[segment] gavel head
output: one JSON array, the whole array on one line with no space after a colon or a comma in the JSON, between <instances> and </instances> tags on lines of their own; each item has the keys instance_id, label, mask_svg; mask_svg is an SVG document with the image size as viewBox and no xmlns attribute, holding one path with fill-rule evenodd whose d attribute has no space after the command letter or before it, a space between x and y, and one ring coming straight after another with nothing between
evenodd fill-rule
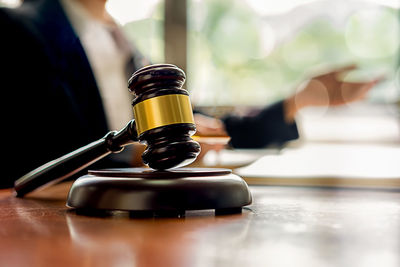
<instances>
[{"instance_id":1,"label":"gavel head","mask_svg":"<svg viewBox=\"0 0 400 267\"><path fill-rule=\"evenodd\" d=\"M184 72L176 66L168 64L157 64L145 67L136 71L128 81L128 87L135 97L132 103L139 142L148 145L142 155L143 162L153 169L160 170L184 166L193 162L200 152L200 145L190 137L195 133L196 129L194 122L192 109L188 93L182 86L186 78Z\"/></svg>"}]
</instances>

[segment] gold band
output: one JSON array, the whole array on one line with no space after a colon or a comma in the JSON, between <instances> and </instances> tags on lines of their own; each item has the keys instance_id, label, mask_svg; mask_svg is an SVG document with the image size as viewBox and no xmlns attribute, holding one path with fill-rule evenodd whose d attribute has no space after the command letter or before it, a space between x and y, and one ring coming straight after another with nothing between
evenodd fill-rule
<instances>
[{"instance_id":1,"label":"gold band","mask_svg":"<svg viewBox=\"0 0 400 267\"><path fill-rule=\"evenodd\" d=\"M138 135L148 130L162 126L180 123L194 123L192 108L190 101L189 96L180 94L173 94L169 95L165 95L152 98L143 101L135 105L133 109L137 127Z\"/></svg>"}]
</instances>

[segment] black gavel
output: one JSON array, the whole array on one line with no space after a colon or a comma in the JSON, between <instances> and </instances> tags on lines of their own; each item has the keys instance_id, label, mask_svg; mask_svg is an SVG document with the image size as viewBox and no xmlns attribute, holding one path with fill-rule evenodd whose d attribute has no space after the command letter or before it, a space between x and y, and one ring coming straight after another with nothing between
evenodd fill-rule
<instances>
[{"instance_id":1,"label":"black gavel","mask_svg":"<svg viewBox=\"0 0 400 267\"><path fill-rule=\"evenodd\" d=\"M200 145L190 137L196 132L188 91L182 88L186 78L184 72L176 66L168 64L157 64L145 67L136 71L128 81L129 91L134 94L133 106L134 118L122 130L109 132L102 138L57 159L49 162L19 178L15 183L15 189L17 196L21 197L30 192L40 187L58 182L71 176L110 154L121 152L125 146L138 141L147 145L142 155L143 162L153 169L162 170L184 166L192 163L200 152Z\"/></svg>"}]
</instances>

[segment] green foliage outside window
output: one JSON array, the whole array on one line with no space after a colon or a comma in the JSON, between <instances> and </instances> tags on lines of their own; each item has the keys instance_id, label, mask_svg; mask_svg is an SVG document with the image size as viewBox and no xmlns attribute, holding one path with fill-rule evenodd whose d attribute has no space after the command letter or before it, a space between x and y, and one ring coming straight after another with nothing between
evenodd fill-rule
<instances>
[{"instance_id":1,"label":"green foliage outside window","mask_svg":"<svg viewBox=\"0 0 400 267\"><path fill-rule=\"evenodd\" d=\"M388 79L382 86L384 90L378 89L371 93L371 101L398 97L398 92L393 83L398 58L397 53L400 33L396 9L376 6L367 10L362 5L339 27L328 18L321 16L317 16L280 40L276 40L275 35L281 30L279 25L271 28L268 17L262 18L243 1L228 0L222 1L204 0L206 1L192 1L188 11L189 29L189 85L195 102L201 105L261 105L281 99L294 90L299 83L313 72L323 66L327 67L355 63L362 68L373 72L379 69L379 73L385 73ZM275 42L273 47L267 43L269 37ZM291 24L290 15L284 23Z\"/></svg>"}]
</instances>

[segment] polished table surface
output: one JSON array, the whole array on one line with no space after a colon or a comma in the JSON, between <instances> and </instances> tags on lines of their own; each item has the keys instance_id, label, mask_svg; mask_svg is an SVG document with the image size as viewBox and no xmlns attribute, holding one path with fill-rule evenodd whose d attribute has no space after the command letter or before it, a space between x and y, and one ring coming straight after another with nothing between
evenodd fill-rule
<instances>
[{"instance_id":1,"label":"polished table surface","mask_svg":"<svg viewBox=\"0 0 400 267\"><path fill-rule=\"evenodd\" d=\"M80 215L65 206L65 200L71 183L63 183L34 193L23 199L15 198L10 190L0 190L0 266L163 266L186 267L197 266L247 266L251 267L264 266L348 266L355 267L400 266L400 191L346 190L316 188L252 186L253 204L244 208L241 214L215 216L213 211L197 211L187 212L186 216L181 218L131 218L128 213L118 212L112 216L100 217Z\"/></svg>"}]
</instances>

